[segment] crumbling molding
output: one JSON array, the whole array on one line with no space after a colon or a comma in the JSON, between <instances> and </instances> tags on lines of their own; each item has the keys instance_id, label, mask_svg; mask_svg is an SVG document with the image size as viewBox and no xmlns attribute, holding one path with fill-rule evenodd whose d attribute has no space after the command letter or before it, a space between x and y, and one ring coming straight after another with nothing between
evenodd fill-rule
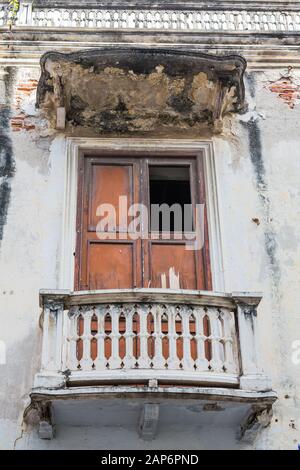
<instances>
[{"instance_id":1,"label":"crumbling molding","mask_svg":"<svg viewBox=\"0 0 300 470\"><path fill-rule=\"evenodd\" d=\"M39 430L38 432L40 439L44 439L49 440L53 439L54 435L54 428L53 424L52 415L51 403L49 402L39 402L38 405L39 415L40 417Z\"/></svg>"},{"instance_id":2,"label":"crumbling molding","mask_svg":"<svg viewBox=\"0 0 300 470\"><path fill-rule=\"evenodd\" d=\"M232 388L193 386L181 385L173 386L160 386L156 389L145 386L126 384L115 385L108 384L99 386L93 385L66 387L58 389L41 387L32 389L30 396L32 403L43 400L43 401L87 399L94 399L98 397L100 393L102 397L129 397L131 401L140 398L147 398L147 403L149 403L151 393L151 398L155 397L162 398L168 396L181 401L184 397L192 399L216 402L221 403L228 401L233 403L246 403L255 406L259 406L263 409L274 404L277 399L277 394L273 391L263 392L244 390Z\"/></svg>"},{"instance_id":3,"label":"crumbling molding","mask_svg":"<svg viewBox=\"0 0 300 470\"><path fill-rule=\"evenodd\" d=\"M273 93L277 94L278 98L280 99L292 109L299 103L300 99L300 84L298 80L293 76L293 67L289 66L285 72L285 73L280 74L280 76L277 80L273 81L267 83L266 88Z\"/></svg>"},{"instance_id":4,"label":"crumbling molding","mask_svg":"<svg viewBox=\"0 0 300 470\"><path fill-rule=\"evenodd\" d=\"M42 108L52 127L72 131L88 128L95 135L106 135L137 132L162 131L167 129L190 130L210 130L217 133L222 130L223 118L230 113L242 112L245 108L243 75L246 67L246 61L239 55L223 56L216 56L180 49L163 49L110 47L96 50L88 50L67 54L48 52L41 59L41 76L37 92L37 106Z\"/></svg>"},{"instance_id":5,"label":"crumbling molding","mask_svg":"<svg viewBox=\"0 0 300 470\"><path fill-rule=\"evenodd\" d=\"M24 417L23 419L26 426L38 426L38 435L40 439L50 440L53 439L55 434L53 421L52 402L47 400L31 400L31 402L24 412Z\"/></svg>"},{"instance_id":6,"label":"crumbling molding","mask_svg":"<svg viewBox=\"0 0 300 470\"><path fill-rule=\"evenodd\" d=\"M252 445L259 432L270 425L273 414L272 406L263 407L255 406L255 405L251 407L251 411L247 415L241 425L239 437L243 443L246 443Z\"/></svg>"}]
</instances>

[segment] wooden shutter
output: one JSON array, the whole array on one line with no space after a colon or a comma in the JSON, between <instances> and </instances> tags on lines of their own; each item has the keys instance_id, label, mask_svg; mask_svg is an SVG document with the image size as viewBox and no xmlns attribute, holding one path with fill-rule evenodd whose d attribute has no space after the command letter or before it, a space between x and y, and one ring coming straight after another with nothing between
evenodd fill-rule
<instances>
[{"instance_id":1,"label":"wooden shutter","mask_svg":"<svg viewBox=\"0 0 300 470\"><path fill-rule=\"evenodd\" d=\"M91 290L117 288L130 288L141 285L140 240L135 241L130 239L126 230L126 226L119 217L119 196L127 196L129 205L139 202L139 161L127 159L90 157L85 156L82 160L80 170L83 183L79 188L78 201L78 237L76 261L77 279L76 288L80 290ZM111 204L116 210L116 224L108 230L103 230L101 240L96 232L98 220L97 209L101 204ZM115 239L104 239L110 233Z\"/></svg>"},{"instance_id":2,"label":"wooden shutter","mask_svg":"<svg viewBox=\"0 0 300 470\"><path fill-rule=\"evenodd\" d=\"M202 160L198 158L189 159L185 158L178 158L174 159L169 157L160 159L154 158L145 160L143 168L146 175L144 179L149 182L149 166L154 165L178 167L189 166L191 197L191 203L193 208L194 224L196 213L196 204L204 204L204 224L204 247L200 250L186 250L187 239L176 240L173 232L167 239L161 232L158 239L153 239L150 232L147 240L143 241L143 248L145 264L144 269L144 286L155 288L186 289L192 290L196 289L211 290L211 278L209 258L207 219L205 200L205 192ZM196 227L194 227L194 232L190 233L190 244L195 246L196 242ZM145 196L145 202L148 207L150 206L149 188L147 188L147 192Z\"/></svg>"}]
</instances>

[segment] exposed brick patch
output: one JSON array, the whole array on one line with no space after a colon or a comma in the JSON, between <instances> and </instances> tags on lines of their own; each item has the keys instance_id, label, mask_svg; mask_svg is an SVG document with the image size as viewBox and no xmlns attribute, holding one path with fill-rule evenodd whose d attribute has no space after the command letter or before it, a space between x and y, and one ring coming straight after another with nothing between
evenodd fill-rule
<instances>
[{"instance_id":1,"label":"exposed brick patch","mask_svg":"<svg viewBox=\"0 0 300 470\"><path fill-rule=\"evenodd\" d=\"M23 111L22 108L25 102L32 99L32 94L35 93L38 83L38 81L34 79L27 79L29 80L24 80L16 85L15 92L15 100L14 107L16 111L16 115L10 118L10 123L12 131L17 132L22 130L31 131L35 129L35 126L29 119Z\"/></svg>"},{"instance_id":2,"label":"exposed brick patch","mask_svg":"<svg viewBox=\"0 0 300 470\"><path fill-rule=\"evenodd\" d=\"M23 130L29 131L35 129L35 125L29 122L25 114L22 113L18 115L11 118L10 121L12 131L17 132Z\"/></svg>"},{"instance_id":3,"label":"exposed brick patch","mask_svg":"<svg viewBox=\"0 0 300 470\"><path fill-rule=\"evenodd\" d=\"M290 68L287 75L283 76L278 80L274 82L270 83L268 87L271 92L277 93L279 98L282 99L292 110L300 99L300 84L298 84L290 74Z\"/></svg>"},{"instance_id":4,"label":"exposed brick patch","mask_svg":"<svg viewBox=\"0 0 300 470\"><path fill-rule=\"evenodd\" d=\"M30 79L18 84L16 88L16 96L15 101L17 110L18 109L20 109L24 97L29 96L35 91L38 85L38 81L33 79Z\"/></svg>"}]
</instances>

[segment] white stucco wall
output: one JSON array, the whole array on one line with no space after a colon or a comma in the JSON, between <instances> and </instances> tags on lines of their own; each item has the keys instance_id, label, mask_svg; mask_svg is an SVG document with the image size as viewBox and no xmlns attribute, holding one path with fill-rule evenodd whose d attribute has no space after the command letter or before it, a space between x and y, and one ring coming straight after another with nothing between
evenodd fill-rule
<instances>
[{"instance_id":1,"label":"white stucco wall","mask_svg":"<svg viewBox=\"0 0 300 470\"><path fill-rule=\"evenodd\" d=\"M262 72L250 72L246 78L246 93L249 110L246 114L228 119L224 134L213 138L222 242L225 291L262 291L264 295L259 311L259 326L264 367L279 395L271 425L260 433L254 445L257 448L280 449L296 449L300 438L300 366L292 363L292 342L300 339L300 236L299 232L300 192L300 103L291 108L267 88L268 83L280 78L280 69ZM11 131L9 124L0 131L12 141L14 168L13 175L8 179L10 190L8 210L3 219L3 238L0 243L0 341L5 341L7 352L7 363L0 366L0 449L23 448L81 448L83 436L89 448L107 448L118 427L118 441L124 447L143 447L132 430L116 426L98 430L95 437L95 426L86 426L80 430L74 427L61 428L55 441L39 441L35 431L22 430L23 411L29 403L29 393L39 366L41 346L41 333L38 322L39 318L38 293L41 288L58 288L62 231L63 192L66 150L63 136L41 136L44 132L44 123L34 110L35 92L22 96L20 109L16 109L17 85L30 78L39 78L39 68L3 68L0 96L0 110L10 106L12 117L24 110L36 127L32 130ZM170 448L180 438L177 430L170 427L168 432L163 432L153 444L154 448ZM214 446L210 440L201 444L196 432L186 429L180 445L192 448ZM219 430L217 448L237 446L241 444L226 441L228 434L225 430ZM300 80L300 72L294 72L295 81ZM2 151L0 165L6 157ZM249 135L253 142L249 146ZM259 224L252 221L258 218Z\"/></svg>"}]
</instances>

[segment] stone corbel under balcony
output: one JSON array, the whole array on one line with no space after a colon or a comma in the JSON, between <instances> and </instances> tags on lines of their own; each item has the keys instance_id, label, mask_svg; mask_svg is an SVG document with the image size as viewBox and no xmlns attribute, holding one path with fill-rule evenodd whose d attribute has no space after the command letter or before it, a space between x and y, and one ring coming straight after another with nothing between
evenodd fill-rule
<instances>
[{"instance_id":1,"label":"stone corbel under balcony","mask_svg":"<svg viewBox=\"0 0 300 470\"><path fill-rule=\"evenodd\" d=\"M227 426L229 417L232 421L230 425L238 429L245 440L251 440L257 431L268 424L272 414L272 404L276 399L276 393L272 391L269 379L263 373L259 354L257 324L257 307L262 297L258 294L239 293L225 294L202 291L177 291L158 289L119 290L79 292L59 291L41 291L40 298L43 311L43 345L41 370L36 376L31 396L33 408L39 412L41 421L40 436L50 438L53 434L50 428L52 407L59 427L61 415L69 414L76 415L75 408L86 409L93 415L90 403L98 403L102 410L107 404L120 409L120 421L123 413L134 400L139 418L137 423L139 435L145 440L154 438L158 420L163 419L166 406L172 407L176 418L176 406L183 407L182 413L188 417L190 408L199 410L199 420L207 420L207 413L217 413L219 426ZM147 346L153 340L154 347L151 355ZM134 349L135 340L140 342L138 350ZM164 340L168 340L168 348L163 348ZM107 340L112 344L110 348L105 347ZM139 323L139 329L134 328L134 322ZM182 342L182 349L178 348L178 341ZM107 416L99 416L99 420L105 420ZM210 343L209 354L206 343ZM76 425L74 418L71 423Z\"/></svg>"},{"instance_id":2,"label":"stone corbel under balcony","mask_svg":"<svg viewBox=\"0 0 300 470\"><path fill-rule=\"evenodd\" d=\"M238 55L226 56L209 55L194 51L179 49L123 48L112 46L111 47L65 54L54 52L48 52L41 58L41 75L37 96L37 105L47 116L53 128L80 133L83 130L92 134L123 134L136 132L191 131L197 132L202 131L218 132L222 130L224 116L245 110L243 76L246 66L246 61Z\"/></svg>"}]
</instances>

